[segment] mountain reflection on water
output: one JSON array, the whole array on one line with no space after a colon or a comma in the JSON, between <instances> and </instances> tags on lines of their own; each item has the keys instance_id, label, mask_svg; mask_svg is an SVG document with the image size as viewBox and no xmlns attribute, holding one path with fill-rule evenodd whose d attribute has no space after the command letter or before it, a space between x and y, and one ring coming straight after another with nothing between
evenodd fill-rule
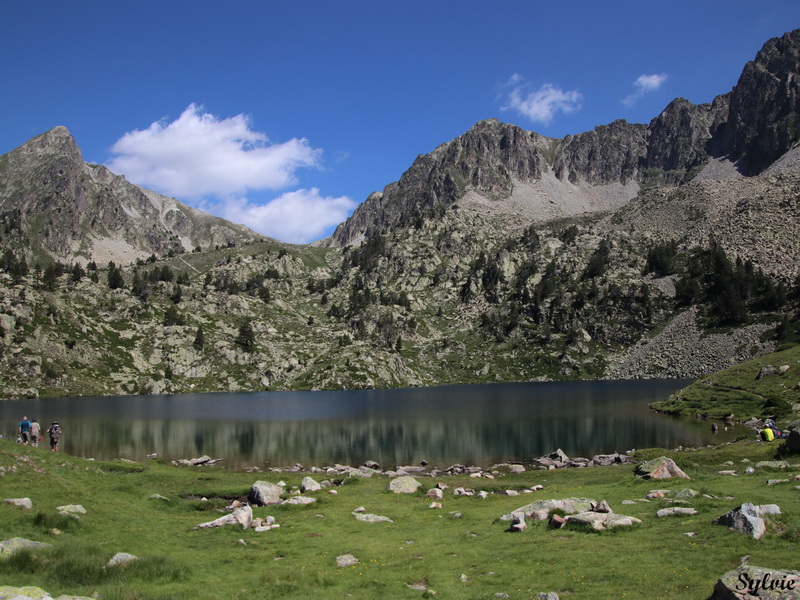
<instances>
[{"instance_id":1,"label":"mountain reflection on water","mask_svg":"<svg viewBox=\"0 0 800 600\"><path fill-rule=\"evenodd\" d=\"M714 437L708 422L654 414L647 405L680 389L687 382L674 380L644 381L531 383L470 385L384 390L230 393L160 396L70 398L0 402L0 433L10 436L23 414L38 418L44 426L57 419L64 429L63 450L74 455L102 459L125 458L142 461L151 452L170 460L206 455L223 459L228 468L260 466L359 464L372 459L387 467L424 461L443 467L458 462L485 466L499 461L531 459L561 448L572 457L647 447L695 446L730 440L742 432L722 431Z\"/></svg>"}]
</instances>

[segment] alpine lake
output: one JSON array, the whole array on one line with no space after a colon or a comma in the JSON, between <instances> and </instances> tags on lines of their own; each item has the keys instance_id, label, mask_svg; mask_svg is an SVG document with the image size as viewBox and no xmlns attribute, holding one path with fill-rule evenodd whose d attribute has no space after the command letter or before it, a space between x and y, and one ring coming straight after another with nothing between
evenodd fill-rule
<instances>
[{"instance_id":1,"label":"alpine lake","mask_svg":"<svg viewBox=\"0 0 800 600\"><path fill-rule=\"evenodd\" d=\"M682 380L635 380L463 385L422 388L372 390L215 393L152 396L76 397L0 401L0 434L13 438L22 415L39 420L43 430L57 420L63 431L60 450L75 456L103 460L121 458L140 461L153 454L166 460L189 459L205 455L225 460L218 464L233 469L344 464L356 466L372 459L385 468L424 462L444 468L457 463L482 466L511 461L525 461L561 449L569 456L583 456L652 447L700 446L734 440L745 433L744 428L720 426L715 434L709 421L660 415L649 408L649 403L664 399L689 383Z\"/></svg>"}]
</instances>

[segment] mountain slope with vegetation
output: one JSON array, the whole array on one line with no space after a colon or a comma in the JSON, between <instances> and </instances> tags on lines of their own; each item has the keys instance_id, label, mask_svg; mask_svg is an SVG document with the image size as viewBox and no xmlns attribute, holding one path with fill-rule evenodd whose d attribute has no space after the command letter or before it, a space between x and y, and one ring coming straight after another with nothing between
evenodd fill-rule
<instances>
[{"instance_id":1,"label":"mountain slope with vegetation","mask_svg":"<svg viewBox=\"0 0 800 600\"><path fill-rule=\"evenodd\" d=\"M267 239L134 186L99 167L85 164L67 131L59 127L0 159L0 384L2 396L162 393L221 390L340 389L578 378L699 377L769 352L797 338L800 303L800 166L797 130L800 30L770 41L746 69L733 91L699 107L678 99L647 126L617 122L557 141L490 119L417 160L398 182L370 197L330 239L313 246L294 246Z\"/></svg>"}]
</instances>

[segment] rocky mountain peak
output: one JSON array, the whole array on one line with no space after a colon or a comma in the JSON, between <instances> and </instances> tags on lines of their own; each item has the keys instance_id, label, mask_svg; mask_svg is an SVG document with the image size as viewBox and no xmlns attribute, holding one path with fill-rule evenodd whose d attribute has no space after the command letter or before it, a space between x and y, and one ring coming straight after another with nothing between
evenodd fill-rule
<instances>
[{"instance_id":1,"label":"rocky mountain peak","mask_svg":"<svg viewBox=\"0 0 800 600\"><path fill-rule=\"evenodd\" d=\"M325 244L346 245L357 243L375 232L408 221L437 206L452 204L469 193L477 194L498 210L508 212L511 205L522 208L518 216L534 221L618 207L633 199L640 187L683 186L701 173L711 158L734 164L730 169L732 176L759 174L800 141L800 29L768 41L753 61L747 64L732 92L717 97L711 103L696 105L681 97L674 100L647 125L618 120L558 141L494 119L481 120L460 137L442 144L428 155L420 155L396 183L386 186L382 194L370 196Z\"/></svg>"},{"instance_id":2,"label":"rocky mountain peak","mask_svg":"<svg viewBox=\"0 0 800 600\"><path fill-rule=\"evenodd\" d=\"M746 64L740 77L730 96L730 109L724 132L725 150L731 159L738 161L737 166L744 175L759 174L800 140L800 28L766 42L753 61Z\"/></svg>"}]
</instances>

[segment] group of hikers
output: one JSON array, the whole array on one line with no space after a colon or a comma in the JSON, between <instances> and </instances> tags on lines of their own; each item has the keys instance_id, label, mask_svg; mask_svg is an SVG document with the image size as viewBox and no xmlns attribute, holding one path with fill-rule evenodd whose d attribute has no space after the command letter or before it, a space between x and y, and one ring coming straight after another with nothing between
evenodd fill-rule
<instances>
[{"instance_id":1,"label":"group of hikers","mask_svg":"<svg viewBox=\"0 0 800 600\"><path fill-rule=\"evenodd\" d=\"M27 416L23 416L22 420L19 424L17 441L25 445L38 446L43 436L41 427L36 418L28 420ZM50 447L52 452L59 452L59 442L62 432L58 422L54 421L50 427L46 431L50 438Z\"/></svg>"}]
</instances>

